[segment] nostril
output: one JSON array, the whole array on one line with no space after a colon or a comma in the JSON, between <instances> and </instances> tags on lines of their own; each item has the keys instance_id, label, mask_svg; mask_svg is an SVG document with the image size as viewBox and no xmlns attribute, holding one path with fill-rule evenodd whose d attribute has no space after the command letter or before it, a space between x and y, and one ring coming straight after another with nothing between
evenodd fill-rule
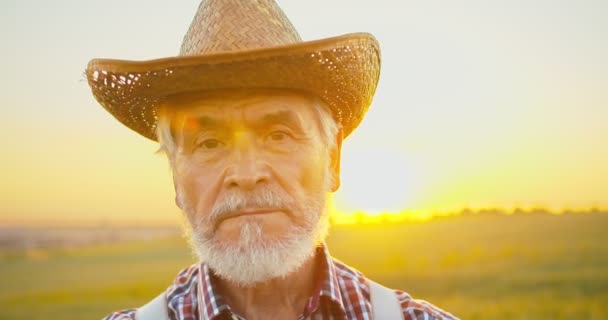
<instances>
[{"instance_id":1,"label":"nostril","mask_svg":"<svg viewBox=\"0 0 608 320\"><path fill-rule=\"evenodd\" d=\"M227 182L227 186L230 188L238 188L246 190L250 190L256 187L256 185L261 181L255 177L249 176L238 176L231 179L230 178Z\"/></svg>"},{"instance_id":2,"label":"nostril","mask_svg":"<svg viewBox=\"0 0 608 320\"><path fill-rule=\"evenodd\" d=\"M266 163L252 157L243 159L227 169L225 180L225 187L230 188L236 187L247 190L250 190L261 184L264 184L268 182L270 177L270 169Z\"/></svg>"}]
</instances>

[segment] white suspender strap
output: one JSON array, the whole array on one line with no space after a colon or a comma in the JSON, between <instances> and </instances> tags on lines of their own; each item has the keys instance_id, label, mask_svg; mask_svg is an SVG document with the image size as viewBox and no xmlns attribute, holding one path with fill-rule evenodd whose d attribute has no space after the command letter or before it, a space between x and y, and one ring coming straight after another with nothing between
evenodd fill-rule
<instances>
[{"instance_id":1,"label":"white suspender strap","mask_svg":"<svg viewBox=\"0 0 608 320\"><path fill-rule=\"evenodd\" d=\"M145 305L137 309L135 317L136 320L169 320L168 315L167 303L165 297L165 291L158 296L149 302Z\"/></svg>"},{"instance_id":2,"label":"white suspender strap","mask_svg":"<svg viewBox=\"0 0 608 320\"><path fill-rule=\"evenodd\" d=\"M378 320L403 320L403 312L400 304L394 291L379 284L371 280L367 279L370 288L370 292L373 315L373 319ZM165 294L164 292L137 310L135 320L169 320L168 317L167 303L165 299Z\"/></svg>"},{"instance_id":3,"label":"white suspender strap","mask_svg":"<svg viewBox=\"0 0 608 320\"><path fill-rule=\"evenodd\" d=\"M367 279L370 288L370 292L373 316L373 319L378 320L403 320L403 310L394 290L385 287L371 280Z\"/></svg>"}]
</instances>

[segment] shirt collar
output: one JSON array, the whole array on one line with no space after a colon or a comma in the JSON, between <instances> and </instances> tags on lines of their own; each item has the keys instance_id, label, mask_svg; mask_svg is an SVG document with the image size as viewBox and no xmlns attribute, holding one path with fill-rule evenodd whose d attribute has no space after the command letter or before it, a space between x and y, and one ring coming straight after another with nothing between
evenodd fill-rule
<instances>
[{"instance_id":1,"label":"shirt collar","mask_svg":"<svg viewBox=\"0 0 608 320\"><path fill-rule=\"evenodd\" d=\"M332 308L338 308L338 312L342 314L346 314L340 291L339 280L333 260L325 243L316 248L317 272L315 276L315 288L312 296L309 298L304 315L309 316L324 303L329 303ZM217 284L215 282L215 276L206 263L199 264L198 281L198 311L202 319L207 320L213 320L221 314L227 312L231 312L229 307L225 302L218 290Z\"/></svg>"},{"instance_id":2,"label":"shirt collar","mask_svg":"<svg viewBox=\"0 0 608 320\"><path fill-rule=\"evenodd\" d=\"M324 244L317 249L318 264L317 273L317 282L318 288L312 298L313 300L316 295L327 298L329 302L331 302L333 306L338 307L344 314L344 308L340 289L339 280L333 260L326 245Z\"/></svg>"},{"instance_id":3,"label":"shirt collar","mask_svg":"<svg viewBox=\"0 0 608 320\"><path fill-rule=\"evenodd\" d=\"M203 263L199 264L198 298L198 308L200 317L205 320L210 320L220 315L221 313L230 311L229 306L224 301L223 297L219 294L217 286L213 282L213 273L207 265Z\"/></svg>"}]
</instances>

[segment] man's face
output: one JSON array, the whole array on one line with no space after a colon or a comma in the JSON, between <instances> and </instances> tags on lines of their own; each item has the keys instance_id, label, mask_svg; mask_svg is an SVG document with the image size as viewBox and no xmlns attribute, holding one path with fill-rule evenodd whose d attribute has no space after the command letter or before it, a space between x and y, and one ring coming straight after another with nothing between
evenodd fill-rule
<instances>
[{"instance_id":1,"label":"man's face","mask_svg":"<svg viewBox=\"0 0 608 320\"><path fill-rule=\"evenodd\" d=\"M178 104L179 111L172 120L177 132L176 142L178 149L173 162L174 180L178 205L184 210L192 227L194 244L201 258L212 264L214 259L218 260L214 270L226 264L245 264L239 268L249 268L248 263L260 263L260 259L293 259L291 270L312 254L316 243L322 241L327 229L327 215L323 214L326 194L334 188L331 181L338 178L339 146L330 151L321 138L316 101L309 96L289 91L273 91L251 92L222 92L168 102ZM256 271L251 280L234 278L247 270L226 271L226 277L246 285L290 270L274 271L267 275L260 275L264 270ZM280 261L268 261L267 269L273 264L285 264ZM246 255L253 261L242 261Z\"/></svg>"}]
</instances>

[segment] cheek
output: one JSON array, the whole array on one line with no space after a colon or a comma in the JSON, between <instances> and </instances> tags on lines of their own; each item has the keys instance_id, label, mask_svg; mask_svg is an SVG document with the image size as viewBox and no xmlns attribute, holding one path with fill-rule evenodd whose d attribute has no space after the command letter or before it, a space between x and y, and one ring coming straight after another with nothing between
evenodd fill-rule
<instances>
[{"instance_id":1,"label":"cheek","mask_svg":"<svg viewBox=\"0 0 608 320\"><path fill-rule=\"evenodd\" d=\"M305 159L300 166L299 173L299 180L304 188L310 191L327 191L326 180L328 172L327 169L328 164L326 160L321 155L316 157L310 157L309 159Z\"/></svg>"},{"instance_id":2,"label":"cheek","mask_svg":"<svg viewBox=\"0 0 608 320\"><path fill-rule=\"evenodd\" d=\"M189 215L208 211L212 204L214 191L214 183L213 170L203 170L195 166L188 165L184 165L178 174L176 182L177 184L176 192L181 193L177 196L183 201L182 205L184 210Z\"/></svg>"},{"instance_id":3,"label":"cheek","mask_svg":"<svg viewBox=\"0 0 608 320\"><path fill-rule=\"evenodd\" d=\"M308 189L316 189L321 187L321 180L322 172L318 166L312 166L307 168L303 168L303 169L300 175L300 179L302 186Z\"/></svg>"}]
</instances>

